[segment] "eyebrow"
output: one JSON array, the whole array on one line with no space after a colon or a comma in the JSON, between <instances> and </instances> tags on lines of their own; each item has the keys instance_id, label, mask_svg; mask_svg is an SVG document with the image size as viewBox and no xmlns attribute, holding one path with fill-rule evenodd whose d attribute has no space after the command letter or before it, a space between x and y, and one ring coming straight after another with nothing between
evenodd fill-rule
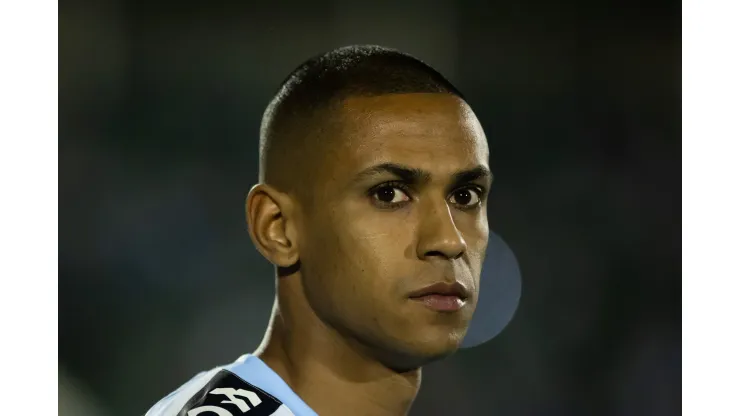
<instances>
[{"instance_id":1,"label":"eyebrow","mask_svg":"<svg viewBox=\"0 0 740 416\"><path fill-rule=\"evenodd\" d=\"M385 173L389 173L408 183L417 185L429 182L432 176L431 173L417 168L413 168L394 163L383 163L368 168L358 173L351 182L355 183ZM471 169L462 170L454 173L452 176L452 187L457 186L462 184L480 179L493 180L493 176L489 169L481 164Z\"/></svg>"}]
</instances>

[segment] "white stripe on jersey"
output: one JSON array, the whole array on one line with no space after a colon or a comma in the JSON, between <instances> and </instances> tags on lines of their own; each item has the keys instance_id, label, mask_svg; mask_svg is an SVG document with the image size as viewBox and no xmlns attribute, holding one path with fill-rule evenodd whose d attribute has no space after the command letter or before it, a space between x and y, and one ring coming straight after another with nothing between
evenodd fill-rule
<instances>
[{"instance_id":1,"label":"white stripe on jersey","mask_svg":"<svg viewBox=\"0 0 740 416\"><path fill-rule=\"evenodd\" d=\"M218 367L206 372L198 375L156 404L147 412L145 416L177 416L190 399L212 380L215 375L224 370L224 367ZM270 416L296 416L285 404L281 404Z\"/></svg>"},{"instance_id":2,"label":"white stripe on jersey","mask_svg":"<svg viewBox=\"0 0 740 416\"><path fill-rule=\"evenodd\" d=\"M178 413L191 398L194 395L206 385L222 368L217 367L192 379L177 390L163 399L155 405L147 412L145 416L177 416Z\"/></svg>"}]
</instances>

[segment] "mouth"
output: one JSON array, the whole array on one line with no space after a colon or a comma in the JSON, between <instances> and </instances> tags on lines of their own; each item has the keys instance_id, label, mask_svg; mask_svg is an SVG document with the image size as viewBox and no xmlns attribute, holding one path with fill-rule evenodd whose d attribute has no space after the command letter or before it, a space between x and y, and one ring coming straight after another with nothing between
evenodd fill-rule
<instances>
[{"instance_id":1,"label":"mouth","mask_svg":"<svg viewBox=\"0 0 740 416\"><path fill-rule=\"evenodd\" d=\"M433 310L440 312L454 312L460 310L464 306L469 295L468 290L458 282L452 284L444 283L437 283L426 287L411 293L409 296L410 300L416 301Z\"/></svg>"}]
</instances>

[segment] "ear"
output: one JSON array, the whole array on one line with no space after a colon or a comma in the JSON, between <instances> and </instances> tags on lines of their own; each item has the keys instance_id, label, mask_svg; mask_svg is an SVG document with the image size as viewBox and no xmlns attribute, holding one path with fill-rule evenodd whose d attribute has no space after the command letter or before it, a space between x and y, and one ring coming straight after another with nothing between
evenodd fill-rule
<instances>
[{"instance_id":1,"label":"ear","mask_svg":"<svg viewBox=\"0 0 740 416\"><path fill-rule=\"evenodd\" d=\"M291 267L299 260L299 253L297 241L296 219L292 215L294 211L294 203L288 195L280 192L265 184L258 184L251 189L247 197L245 209L250 236L258 251L269 261L279 267Z\"/></svg>"}]
</instances>

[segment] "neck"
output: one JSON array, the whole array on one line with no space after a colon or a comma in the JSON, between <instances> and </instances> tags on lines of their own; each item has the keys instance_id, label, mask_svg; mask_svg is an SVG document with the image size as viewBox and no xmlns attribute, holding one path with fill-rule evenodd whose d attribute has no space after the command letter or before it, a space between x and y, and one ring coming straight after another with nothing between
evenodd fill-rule
<instances>
[{"instance_id":1,"label":"neck","mask_svg":"<svg viewBox=\"0 0 740 416\"><path fill-rule=\"evenodd\" d=\"M281 308L286 302L282 302L280 294L275 302L269 325L262 343L254 354L264 361L275 372L315 411L322 416L345 415L350 408L353 415L379 415L398 416L407 414L417 394L421 380L421 368L405 372L394 371L363 352L363 348L355 342L348 340L318 318L305 301L303 306L294 304Z\"/></svg>"}]
</instances>

